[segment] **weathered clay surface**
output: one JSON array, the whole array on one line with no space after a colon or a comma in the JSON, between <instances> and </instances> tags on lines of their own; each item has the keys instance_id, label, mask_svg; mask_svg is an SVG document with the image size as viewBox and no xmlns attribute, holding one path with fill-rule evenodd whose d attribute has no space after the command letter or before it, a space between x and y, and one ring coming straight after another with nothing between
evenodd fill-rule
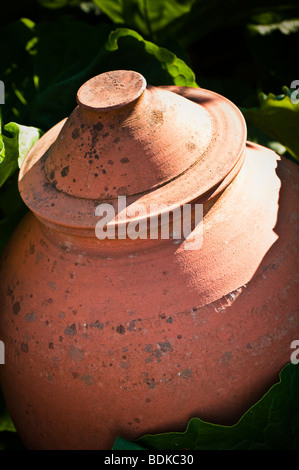
<instances>
[{"instance_id":1,"label":"weathered clay surface","mask_svg":"<svg viewBox=\"0 0 299 470\"><path fill-rule=\"evenodd\" d=\"M191 185L189 195L193 202L204 201L203 242L200 250L185 250L185 240L98 240L94 233L95 216L87 213L79 218L72 205L66 215L62 201L79 199L52 188L41 203L33 187L37 177L33 151L19 177L27 180L22 188L24 196L37 211L38 218L31 212L23 220L13 236L1 260L0 281L0 336L6 347L6 365L1 367L1 381L8 408L26 445L33 449L110 449L118 434L131 439L149 432L184 430L189 419L194 416L220 423L232 424L277 380L279 371L290 359L290 343L299 338L298 291L298 170L295 165L263 147L244 142L244 149L238 144L240 152L222 179L216 178L210 188L193 198L195 185ZM161 194L182 201L186 187L174 196L170 184ZM203 90L172 89L183 96L203 95ZM43 211L55 195L56 212ZM37 148L38 157L47 146L45 139ZM210 108L215 95L205 91ZM149 194L137 196L136 201L149 198ZM55 226L55 215L61 210L60 218Z\"/></svg>"}]
</instances>

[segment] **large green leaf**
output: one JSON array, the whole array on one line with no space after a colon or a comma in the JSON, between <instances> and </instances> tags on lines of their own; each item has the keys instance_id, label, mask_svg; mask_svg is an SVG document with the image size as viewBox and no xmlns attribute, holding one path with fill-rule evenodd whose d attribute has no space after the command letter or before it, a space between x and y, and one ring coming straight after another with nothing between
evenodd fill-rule
<instances>
[{"instance_id":1,"label":"large green leaf","mask_svg":"<svg viewBox=\"0 0 299 470\"><path fill-rule=\"evenodd\" d=\"M185 432L174 432L143 436L136 441L136 450L146 449L153 450L226 450L232 449L237 450L299 450L299 402L298 398L299 388L299 366L290 363L282 369L280 376L280 381L272 387L255 405L251 407L234 426L224 426L205 422L198 418L191 419ZM124 438L117 438L112 449L117 450L133 449L134 442L128 443Z\"/></svg>"},{"instance_id":2,"label":"large green leaf","mask_svg":"<svg viewBox=\"0 0 299 470\"><path fill-rule=\"evenodd\" d=\"M2 393L0 388L0 450L23 450L25 449L18 434L17 433L15 427L7 410L3 397Z\"/></svg>"},{"instance_id":3,"label":"large green leaf","mask_svg":"<svg viewBox=\"0 0 299 470\"><path fill-rule=\"evenodd\" d=\"M153 41L158 41L169 35L173 38L177 39L186 46L191 44L216 30L224 29L228 26L245 26L254 15L271 12L276 12L280 14L284 12L298 12L298 6L296 0L290 0L284 4L279 0L245 0L237 4L232 0L212 0L208 2L204 0L92 0L115 24L130 27L146 37L150 37Z\"/></svg>"},{"instance_id":4,"label":"large green leaf","mask_svg":"<svg viewBox=\"0 0 299 470\"><path fill-rule=\"evenodd\" d=\"M69 115L76 105L76 91L88 79L103 72L122 68L136 70L143 74L151 85L179 85L196 86L195 77L189 66L172 52L144 39L141 35L134 31L126 28L115 29L109 24L102 22L92 25L68 15L62 15L55 20L36 23L26 19L15 22L3 30L2 37L4 78L10 85L6 87L7 100L4 111L6 122L14 120L42 128L46 130L65 117Z\"/></svg>"},{"instance_id":5,"label":"large green leaf","mask_svg":"<svg viewBox=\"0 0 299 470\"><path fill-rule=\"evenodd\" d=\"M14 425L8 412L6 407L4 407L0 415L0 432L6 431L11 432L16 432L15 426Z\"/></svg>"},{"instance_id":6,"label":"large green leaf","mask_svg":"<svg viewBox=\"0 0 299 470\"><path fill-rule=\"evenodd\" d=\"M5 99L5 105L2 109L5 122L16 120L25 124L23 113L24 114L35 93L33 59L33 55L32 51L36 38L34 32L34 24L31 20L21 19L20 20L10 23L0 30L1 60L0 66L1 78L6 85L5 90L6 94Z\"/></svg>"},{"instance_id":7,"label":"large green leaf","mask_svg":"<svg viewBox=\"0 0 299 470\"><path fill-rule=\"evenodd\" d=\"M280 91L283 84L290 86L291 82L298 77L298 67L294 60L294 49L299 40L299 10L297 7L297 12L293 11L271 12L261 14L253 16L246 28L246 33L247 47L251 54L254 61L253 66L258 73L258 85L260 90L266 89L275 90L276 93Z\"/></svg>"},{"instance_id":8,"label":"large green leaf","mask_svg":"<svg viewBox=\"0 0 299 470\"><path fill-rule=\"evenodd\" d=\"M75 19L69 16L60 16L55 20L41 21L37 23L25 18L20 19L9 24L0 31L1 59L2 78L6 85L6 100L3 112L6 122L15 120L26 125L34 125L41 128L38 113L32 120L31 105L49 87L66 77L70 77L79 73L91 62L107 39L111 27L105 24L92 26L86 22ZM53 103L54 109L58 102L64 105L64 94L58 95L52 98L57 103Z\"/></svg>"},{"instance_id":9,"label":"large green leaf","mask_svg":"<svg viewBox=\"0 0 299 470\"><path fill-rule=\"evenodd\" d=\"M157 40L158 35L166 29L168 25L177 19L186 14L190 11L192 5L197 0L93 0L105 14L106 13L115 24L124 25L133 29L139 32L146 37Z\"/></svg>"},{"instance_id":10,"label":"large green leaf","mask_svg":"<svg viewBox=\"0 0 299 470\"><path fill-rule=\"evenodd\" d=\"M269 136L283 145L295 159L299 160L299 141L298 137L299 121L299 99L297 99L297 91L283 86L283 94L279 95L275 95L271 93L267 95L263 93L259 93L259 100L260 104L258 108L246 109L242 110L248 122L259 128Z\"/></svg>"},{"instance_id":11,"label":"large green leaf","mask_svg":"<svg viewBox=\"0 0 299 470\"><path fill-rule=\"evenodd\" d=\"M28 210L21 198L18 190L18 186L17 182L18 172L16 171L5 183L0 189L0 255L13 231L21 219L25 214Z\"/></svg>"},{"instance_id":12,"label":"large green leaf","mask_svg":"<svg viewBox=\"0 0 299 470\"><path fill-rule=\"evenodd\" d=\"M28 152L41 136L43 132L39 129L34 127L29 127L12 122L2 126L1 113L0 114L0 254L8 240L9 237L22 216L26 213L26 208L20 197L17 184L18 169L21 165Z\"/></svg>"},{"instance_id":13,"label":"large green leaf","mask_svg":"<svg viewBox=\"0 0 299 470\"><path fill-rule=\"evenodd\" d=\"M57 9L62 8L68 6L76 6L80 4L81 3L83 3L82 0L37 0L38 3L42 6L46 8L53 9Z\"/></svg>"},{"instance_id":14,"label":"large green leaf","mask_svg":"<svg viewBox=\"0 0 299 470\"><path fill-rule=\"evenodd\" d=\"M75 99L78 88L88 79L102 72L119 69L129 69L137 71L144 75L148 82L153 85L167 85L172 84L176 85L197 86L194 74L184 61L178 58L175 54L164 48L160 47L149 41L144 40L142 36L134 31L124 28L120 28L107 34L107 28L104 26L104 35L101 34L96 53L93 57L89 54L89 61L86 60L86 54L82 55L75 68L73 63L67 67L62 67L59 76L48 82L44 88L36 94L30 105L29 115L31 122L44 128L49 128L61 119L69 115L76 105ZM44 64L43 75L46 74L47 64Z\"/></svg>"},{"instance_id":15,"label":"large green leaf","mask_svg":"<svg viewBox=\"0 0 299 470\"><path fill-rule=\"evenodd\" d=\"M299 11L297 0L290 0L283 2L280 0L244 0L238 3L234 0L195 0L192 5L190 11L176 20L169 24L167 33L174 37L179 37L179 41L186 47L210 35L216 31L222 31L224 36L227 27L245 27L255 16L263 13L274 12L281 14L287 12L291 15L297 16ZM214 48L216 54L218 44L214 42ZM204 48L206 43L202 40L201 44Z\"/></svg>"},{"instance_id":16,"label":"large green leaf","mask_svg":"<svg viewBox=\"0 0 299 470\"><path fill-rule=\"evenodd\" d=\"M25 126L12 122L5 125L2 129L1 114L0 115L0 188L11 175L15 172L18 167L20 167L24 159L28 152L41 136L42 132L39 128Z\"/></svg>"}]
</instances>

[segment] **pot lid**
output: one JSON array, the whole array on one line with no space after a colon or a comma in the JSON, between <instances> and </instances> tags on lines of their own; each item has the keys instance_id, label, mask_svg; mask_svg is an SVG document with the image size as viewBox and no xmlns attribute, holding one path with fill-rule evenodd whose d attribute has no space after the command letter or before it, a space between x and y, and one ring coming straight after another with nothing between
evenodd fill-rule
<instances>
[{"instance_id":1,"label":"pot lid","mask_svg":"<svg viewBox=\"0 0 299 470\"><path fill-rule=\"evenodd\" d=\"M27 206L41 219L55 224L92 230L95 226L95 208L102 202L110 202L117 210L118 196L125 196L133 214L134 204L143 204L146 208L155 203L166 204L169 211L200 198L207 199L228 184L241 165L245 150L246 128L244 118L236 106L225 98L213 92L199 88L177 87L154 87L147 84L145 78L137 72L123 70L104 73L93 78L82 85L77 94L77 106L70 116L53 127L38 141L28 154L20 170L19 179L20 194Z\"/></svg>"}]
</instances>

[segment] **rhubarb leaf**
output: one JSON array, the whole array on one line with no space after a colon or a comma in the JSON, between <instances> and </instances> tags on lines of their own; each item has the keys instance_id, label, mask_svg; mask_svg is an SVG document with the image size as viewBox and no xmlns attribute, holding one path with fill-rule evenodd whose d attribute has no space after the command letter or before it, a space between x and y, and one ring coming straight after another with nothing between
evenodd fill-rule
<instances>
[{"instance_id":1,"label":"rhubarb leaf","mask_svg":"<svg viewBox=\"0 0 299 470\"><path fill-rule=\"evenodd\" d=\"M251 407L234 426L226 426L209 423L193 417L189 422L185 432L174 432L151 435L144 435L135 441L135 450L142 448L149 450L299 450L299 403L298 399L299 387L299 366L290 363L283 368L280 374L280 381L274 385L270 389L256 404ZM123 438L117 438L113 446L114 450L127 448Z\"/></svg>"},{"instance_id":2,"label":"rhubarb leaf","mask_svg":"<svg viewBox=\"0 0 299 470\"><path fill-rule=\"evenodd\" d=\"M299 161L299 141L298 137L299 121L299 97L296 88L292 89L285 86L283 89L283 94L279 95L260 93L259 98L260 103L258 108L242 109L244 116L249 123L259 128L276 141L283 145L294 158Z\"/></svg>"}]
</instances>

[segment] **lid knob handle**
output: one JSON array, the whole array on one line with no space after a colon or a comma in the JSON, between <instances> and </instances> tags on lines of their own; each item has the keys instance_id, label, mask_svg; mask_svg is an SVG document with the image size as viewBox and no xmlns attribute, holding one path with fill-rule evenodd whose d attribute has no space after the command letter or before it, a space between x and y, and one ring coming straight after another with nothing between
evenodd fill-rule
<instances>
[{"instance_id":1,"label":"lid knob handle","mask_svg":"<svg viewBox=\"0 0 299 470\"><path fill-rule=\"evenodd\" d=\"M144 77L140 74L138 72L126 70L117 70L109 72L103 73L94 77L83 84L77 92L77 102L80 106L93 111L107 111L119 108L128 104L138 99L146 88L147 83Z\"/></svg>"}]
</instances>

